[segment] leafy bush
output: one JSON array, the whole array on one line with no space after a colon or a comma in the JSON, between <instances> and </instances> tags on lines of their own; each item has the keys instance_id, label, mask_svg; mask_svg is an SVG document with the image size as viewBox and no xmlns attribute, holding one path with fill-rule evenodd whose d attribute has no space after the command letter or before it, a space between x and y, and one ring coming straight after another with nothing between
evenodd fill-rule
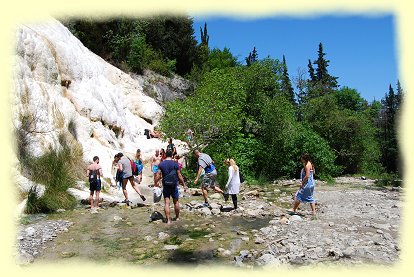
<instances>
[{"instance_id":1,"label":"leafy bush","mask_svg":"<svg viewBox=\"0 0 414 277\"><path fill-rule=\"evenodd\" d=\"M142 73L145 65L146 63L145 56L146 58L146 52L148 52L148 48L145 42L145 38L141 36L137 35L132 38L131 43L131 48L127 57L127 62L130 67L134 70L139 73Z\"/></svg>"}]
</instances>

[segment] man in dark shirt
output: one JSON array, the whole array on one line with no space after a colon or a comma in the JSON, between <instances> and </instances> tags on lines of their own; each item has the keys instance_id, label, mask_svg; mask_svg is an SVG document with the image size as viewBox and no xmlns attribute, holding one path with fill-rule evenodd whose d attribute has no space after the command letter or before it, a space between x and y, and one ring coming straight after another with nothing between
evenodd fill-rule
<instances>
[{"instance_id":1,"label":"man in dark shirt","mask_svg":"<svg viewBox=\"0 0 414 277\"><path fill-rule=\"evenodd\" d=\"M178 180L183 186L185 192L187 188L182 177L178 163L172 159L172 151L168 150L166 153L166 159L159 164L159 169L155 177L156 184L162 178L163 190L164 200L165 208L164 206L165 215L167 220L167 224L171 224L170 207L170 198L173 198L174 208L177 222L179 219L179 201Z\"/></svg>"}]
</instances>

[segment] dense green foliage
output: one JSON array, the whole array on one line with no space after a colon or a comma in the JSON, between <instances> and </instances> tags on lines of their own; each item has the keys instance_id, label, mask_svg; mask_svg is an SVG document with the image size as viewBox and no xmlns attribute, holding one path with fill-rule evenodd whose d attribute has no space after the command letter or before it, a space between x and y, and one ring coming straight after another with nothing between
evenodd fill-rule
<instances>
[{"instance_id":1,"label":"dense green foliage","mask_svg":"<svg viewBox=\"0 0 414 277\"><path fill-rule=\"evenodd\" d=\"M166 112L159 126L166 135L184 140L186 131L189 127L195 134L190 148L201 148L215 159L220 173L225 171L221 160L232 156L248 178L264 178L297 177L301 166L299 159L300 153L309 152L313 158L318 176L324 178L344 174L379 174L385 171L398 174L401 168L396 129L403 90L398 82L396 95L391 87L383 100L369 103L354 89L346 86L339 88L338 79L329 72L329 63L322 42L318 46L316 59L309 59L307 66L308 79L301 75L294 79L297 91L293 88L285 57L281 61L272 58L260 59L256 46L244 60L247 65L241 65L228 49L209 48L210 35L206 24L200 30L200 44L196 44L191 18L183 16L158 16L149 18L133 19L125 18L96 22L85 20L70 21L67 25L87 47L117 65L139 74L145 69L151 69L164 75L177 73L195 81L195 92L186 99L166 104ZM190 158L190 169L195 160Z\"/></svg>"},{"instance_id":2,"label":"dense green foliage","mask_svg":"<svg viewBox=\"0 0 414 277\"><path fill-rule=\"evenodd\" d=\"M84 45L94 52L121 69L138 73L142 73L144 69L149 69L164 75L168 75L172 73L183 75L190 73L194 63L197 63L197 48L192 25L193 22L191 18L184 16L157 16L137 19L131 18L122 18L110 19L99 21L91 19L75 19L64 22L65 24L75 36L77 36Z\"/></svg>"},{"instance_id":3,"label":"dense green foliage","mask_svg":"<svg viewBox=\"0 0 414 277\"><path fill-rule=\"evenodd\" d=\"M268 58L260 61L255 47L246 59L246 66L231 62L232 53L226 53L227 59L221 58L227 50L212 49L206 56L204 70L199 72L201 80L193 96L182 101L169 104L160 127L167 135L184 139L184 132L190 127L195 134L193 148L200 148L211 155L224 175L217 178L224 180L226 171L222 164L222 159L233 157L248 178L264 179L287 177L297 177L301 167L299 160L300 155L305 152L310 153L315 164L317 177L325 179L342 174L379 174L384 171L384 164L381 158L384 154L378 134L384 134L378 124L383 105L376 101L370 104L354 89L346 87L338 88L337 78L328 73L329 60L325 60L322 44L319 44L318 57L314 62L315 70L310 60L308 66L310 78L301 82L300 97L294 98L285 57L282 62ZM392 156L395 136L390 135L388 126L389 143L387 153ZM205 42L204 49L209 48Z\"/></svg>"}]
</instances>

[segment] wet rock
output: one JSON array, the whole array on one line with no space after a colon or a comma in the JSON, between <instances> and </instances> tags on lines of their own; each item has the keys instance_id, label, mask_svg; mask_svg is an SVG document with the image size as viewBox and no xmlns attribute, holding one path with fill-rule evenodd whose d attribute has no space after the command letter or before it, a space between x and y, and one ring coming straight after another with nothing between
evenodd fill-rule
<instances>
[{"instance_id":1,"label":"wet rock","mask_svg":"<svg viewBox=\"0 0 414 277\"><path fill-rule=\"evenodd\" d=\"M212 214L211 210L207 207L203 207L201 210L201 213L204 215L212 215Z\"/></svg>"},{"instance_id":2,"label":"wet rock","mask_svg":"<svg viewBox=\"0 0 414 277\"><path fill-rule=\"evenodd\" d=\"M166 250L175 250L179 248L179 246L177 245L164 245L163 249Z\"/></svg>"},{"instance_id":3,"label":"wet rock","mask_svg":"<svg viewBox=\"0 0 414 277\"><path fill-rule=\"evenodd\" d=\"M265 240L259 237L258 236L255 240L255 244L261 244L265 243Z\"/></svg>"},{"instance_id":4,"label":"wet rock","mask_svg":"<svg viewBox=\"0 0 414 277\"><path fill-rule=\"evenodd\" d=\"M33 237L35 234L35 229L32 227L28 227L26 229L25 228L26 236Z\"/></svg>"},{"instance_id":5,"label":"wet rock","mask_svg":"<svg viewBox=\"0 0 414 277\"><path fill-rule=\"evenodd\" d=\"M222 198L222 195L219 193L214 193L210 195L209 196L210 199L218 200Z\"/></svg>"},{"instance_id":6,"label":"wet rock","mask_svg":"<svg viewBox=\"0 0 414 277\"><path fill-rule=\"evenodd\" d=\"M254 190L246 192L242 195L246 196L250 196L259 197L259 191L257 190Z\"/></svg>"},{"instance_id":7,"label":"wet rock","mask_svg":"<svg viewBox=\"0 0 414 277\"><path fill-rule=\"evenodd\" d=\"M222 206L214 202L213 202L211 203L210 204L210 208L213 209L220 209L221 207Z\"/></svg>"},{"instance_id":8,"label":"wet rock","mask_svg":"<svg viewBox=\"0 0 414 277\"><path fill-rule=\"evenodd\" d=\"M257 264L266 267L279 267L281 264L280 260L274 256L268 253L267 253L263 255L258 259L256 260Z\"/></svg>"},{"instance_id":9,"label":"wet rock","mask_svg":"<svg viewBox=\"0 0 414 277\"><path fill-rule=\"evenodd\" d=\"M302 217L298 215L293 215L289 218L290 222L303 221Z\"/></svg>"},{"instance_id":10,"label":"wet rock","mask_svg":"<svg viewBox=\"0 0 414 277\"><path fill-rule=\"evenodd\" d=\"M158 234L158 239L160 240L164 240L170 237L170 235L166 233L162 232L161 232L159 233Z\"/></svg>"},{"instance_id":11,"label":"wet rock","mask_svg":"<svg viewBox=\"0 0 414 277\"><path fill-rule=\"evenodd\" d=\"M222 252L222 256L227 257L231 256L232 254L233 253L229 250L225 250Z\"/></svg>"},{"instance_id":12,"label":"wet rock","mask_svg":"<svg viewBox=\"0 0 414 277\"><path fill-rule=\"evenodd\" d=\"M246 213L247 216L252 217L257 217L260 213L260 211L254 210L247 210Z\"/></svg>"},{"instance_id":13,"label":"wet rock","mask_svg":"<svg viewBox=\"0 0 414 277\"><path fill-rule=\"evenodd\" d=\"M344 257L346 258L350 258L353 254L355 250L354 249L353 247L349 247L347 248L342 252Z\"/></svg>"},{"instance_id":14,"label":"wet rock","mask_svg":"<svg viewBox=\"0 0 414 277\"><path fill-rule=\"evenodd\" d=\"M263 235L267 236L273 232L273 229L270 227L264 227L260 229L260 231Z\"/></svg>"},{"instance_id":15,"label":"wet rock","mask_svg":"<svg viewBox=\"0 0 414 277\"><path fill-rule=\"evenodd\" d=\"M220 209L213 209L215 208L211 209L211 214L213 215L217 215L221 213Z\"/></svg>"},{"instance_id":16,"label":"wet rock","mask_svg":"<svg viewBox=\"0 0 414 277\"><path fill-rule=\"evenodd\" d=\"M284 216L280 218L279 223L281 224L285 224L286 225L290 223L290 220L286 217Z\"/></svg>"}]
</instances>

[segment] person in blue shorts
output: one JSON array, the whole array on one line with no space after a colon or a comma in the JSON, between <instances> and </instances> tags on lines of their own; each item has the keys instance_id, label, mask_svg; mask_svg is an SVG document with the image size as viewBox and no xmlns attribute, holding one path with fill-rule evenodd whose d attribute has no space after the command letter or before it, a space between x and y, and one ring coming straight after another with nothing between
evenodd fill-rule
<instances>
[{"instance_id":1,"label":"person in blue shorts","mask_svg":"<svg viewBox=\"0 0 414 277\"><path fill-rule=\"evenodd\" d=\"M154 175L154 185L155 187L158 186L158 182L156 180L156 174L158 171L158 165L160 164L161 160L160 150L158 149L155 150L155 155L152 157L151 162L151 169Z\"/></svg>"},{"instance_id":2,"label":"person in blue shorts","mask_svg":"<svg viewBox=\"0 0 414 277\"><path fill-rule=\"evenodd\" d=\"M138 173L137 177L138 181L138 184L140 184L142 180L142 173L144 166L141 156L141 150L139 149L137 149L134 161L137 167Z\"/></svg>"},{"instance_id":3,"label":"person in blue shorts","mask_svg":"<svg viewBox=\"0 0 414 277\"><path fill-rule=\"evenodd\" d=\"M180 220L179 219L180 208L179 207L179 201L178 180L183 186L185 192L187 188L182 177L181 172L179 166L177 162L173 160L172 156L173 152L169 150L166 152L166 156L165 160L160 163L158 172L155 174L155 178L156 184L162 178L163 189L162 191L164 198L164 207L165 215L167 220L167 224L171 224L170 207L170 198L173 199L176 221Z\"/></svg>"},{"instance_id":4,"label":"person in blue shorts","mask_svg":"<svg viewBox=\"0 0 414 277\"><path fill-rule=\"evenodd\" d=\"M296 193L292 211L295 213L298 207L301 202L309 203L312 211L312 215L314 216L316 215L315 200L313 195L314 191L315 184L314 179L315 169L313 164L311 161L310 154L304 153L301 157L301 161L304 166L301 172L301 185L299 189Z\"/></svg>"}]
</instances>

